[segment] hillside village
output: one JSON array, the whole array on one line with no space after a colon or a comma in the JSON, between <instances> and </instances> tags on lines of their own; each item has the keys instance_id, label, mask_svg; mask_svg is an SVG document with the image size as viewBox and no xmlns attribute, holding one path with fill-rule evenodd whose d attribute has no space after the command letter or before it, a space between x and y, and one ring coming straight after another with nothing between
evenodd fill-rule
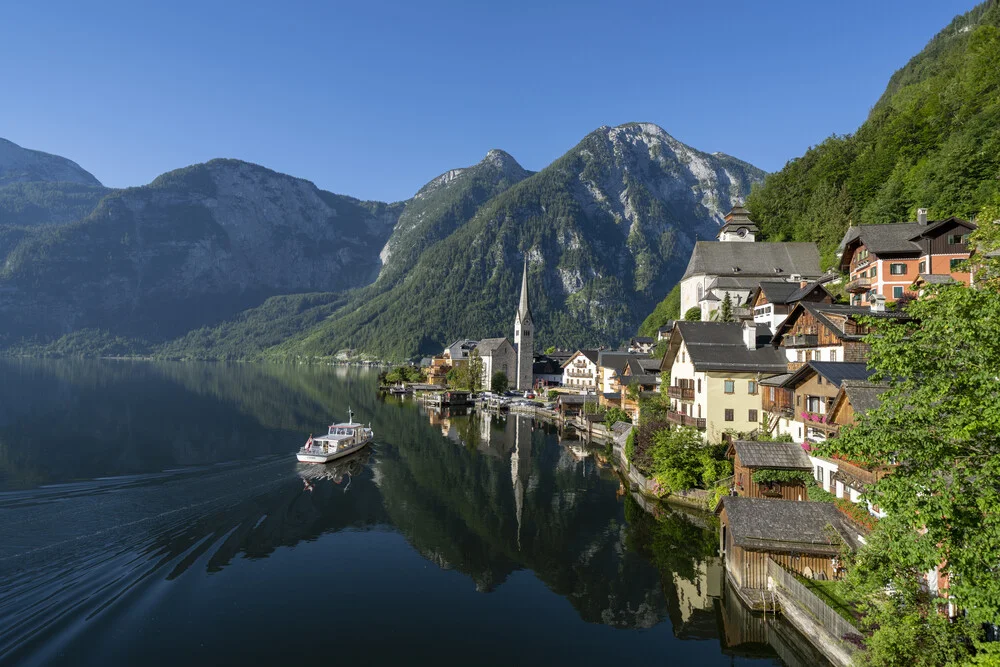
<instances>
[{"instance_id":1,"label":"hillside village","mask_svg":"<svg viewBox=\"0 0 1000 667\"><path fill-rule=\"evenodd\" d=\"M954 217L934 221L920 208L915 222L850 227L841 242L837 270L821 271L819 251L814 243L766 242L744 208L736 206L728 213L715 241L698 241L680 283L680 318L660 325L656 337L633 337L625 349L552 350L534 355L530 333L528 263L524 268L514 339L458 340L424 364L428 382L445 384L456 379L455 369L474 368L473 390L516 391L530 399L547 391L551 413L586 425L591 435L595 423L613 437L623 465L655 496L697 496L718 516L720 549L729 579L748 608L765 610L775 605L760 594L775 589L775 578L835 582L845 577L844 552L856 550L885 512L863 496L873 483L894 471L894 466L851 460L824 446L878 405L889 384L870 367L871 335L884 322L909 322L906 305L934 285L975 283L969 264L974 223ZM718 479L690 479L687 489L669 484L650 460L655 440L666 437L701 443L702 459L715 460ZM853 653L841 635L858 633L842 620L804 624L803 632L817 631L831 640L824 650L845 665ZM942 564L923 573L923 587L946 600L948 583ZM812 593L795 590L798 600L782 599L782 608L827 605ZM531 376L523 368L529 358L534 360ZM949 616L960 612L949 605Z\"/></svg>"}]
</instances>

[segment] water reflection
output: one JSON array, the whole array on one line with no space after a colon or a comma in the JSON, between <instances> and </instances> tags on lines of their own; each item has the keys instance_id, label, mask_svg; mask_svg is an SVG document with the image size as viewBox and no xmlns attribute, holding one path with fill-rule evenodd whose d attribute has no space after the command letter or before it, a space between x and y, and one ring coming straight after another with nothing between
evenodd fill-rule
<instances>
[{"instance_id":1,"label":"water reflection","mask_svg":"<svg viewBox=\"0 0 1000 667\"><path fill-rule=\"evenodd\" d=\"M728 662L726 654L793 662L802 652L793 634L768 621L765 642L744 639L761 619L742 615L724 591L712 517L662 509L624 493L615 472L600 463L601 453L525 417L497 417L468 411L428 411L414 401L378 397L372 375L353 370L306 366L0 361L0 490L0 585L0 662L73 663L81 650L95 662L128 660L128 646L109 646L97 640L110 628L124 628L148 644L159 634L192 633L191 627L162 627L197 613L216 619L245 592L281 581L255 613L262 618L250 628L278 652L274 659L312 661L276 630L287 622L287 599L300 595L304 613L324 613L324 598L308 593L318 574L335 583L338 593L385 616L387 606L405 610L410 597L427 608L404 622L415 632L410 648L456 640L448 628L491 617L498 605L514 604L518 613L505 618L511 632L532 633L531 624L549 624L565 636L535 637L539 657L551 648L553 662L580 649L584 658L658 655L667 640L658 633L615 635L585 649L594 628L669 630L670 641L686 640L669 651L701 664ZM326 466L297 465L292 455L303 437L343 413L349 402L360 420L374 424L376 443L353 456ZM381 536L401 535L410 549L437 566L390 587L391 572L411 567L410 552ZM149 662L166 664L178 656L182 645L144 653ZM198 639L233 656L243 650L214 633ZM350 630L361 644L381 641L378 628L359 625ZM495 662L510 662L507 643L492 646ZM552 608L550 594L570 603L571 617ZM51 438L69 439L72 446L52 457ZM544 587L527 593L521 572L529 572ZM257 642L247 659L265 659ZM461 584L455 588L446 574L459 572ZM488 594L467 600L463 589ZM337 576L337 567L351 567L350 576Z\"/></svg>"}]
</instances>

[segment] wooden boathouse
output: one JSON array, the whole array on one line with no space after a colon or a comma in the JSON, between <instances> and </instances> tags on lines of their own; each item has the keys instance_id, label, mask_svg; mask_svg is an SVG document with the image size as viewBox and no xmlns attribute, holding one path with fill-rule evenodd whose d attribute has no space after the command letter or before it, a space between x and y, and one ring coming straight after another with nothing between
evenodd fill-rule
<instances>
[{"instance_id":1,"label":"wooden boathouse","mask_svg":"<svg viewBox=\"0 0 1000 667\"><path fill-rule=\"evenodd\" d=\"M754 498L770 498L800 501L808 501L806 481L812 479L812 463L800 444L789 442L735 440L728 446L727 455L733 462L733 488L739 496Z\"/></svg>"}]
</instances>

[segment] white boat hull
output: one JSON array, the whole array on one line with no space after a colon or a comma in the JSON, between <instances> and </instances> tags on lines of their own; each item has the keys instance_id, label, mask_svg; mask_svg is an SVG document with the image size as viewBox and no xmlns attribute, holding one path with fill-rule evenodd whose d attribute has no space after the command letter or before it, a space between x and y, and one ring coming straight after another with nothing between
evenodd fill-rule
<instances>
[{"instance_id":1,"label":"white boat hull","mask_svg":"<svg viewBox=\"0 0 1000 667\"><path fill-rule=\"evenodd\" d=\"M369 438L363 441L340 449L334 452L323 452L321 448L314 447L307 450L300 450L297 454L297 461L307 463L323 464L349 455L356 452L370 443L372 439Z\"/></svg>"}]
</instances>

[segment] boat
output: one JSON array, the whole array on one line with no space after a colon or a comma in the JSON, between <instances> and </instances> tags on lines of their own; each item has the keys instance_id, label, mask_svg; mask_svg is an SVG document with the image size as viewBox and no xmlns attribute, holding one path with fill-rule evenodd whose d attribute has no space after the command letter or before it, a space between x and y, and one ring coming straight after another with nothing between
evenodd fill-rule
<instances>
[{"instance_id":1,"label":"boat","mask_svg":"<svg viewBox=\"0 0 1000 667\"><path fill-rule=\"evenodd\" d=\"M404 385L400 384L400 385L393 386L389 389L389 393L393 395L406 395L412 393L412 389Z\"/></svg>"},{"instance_id":2,"label":"boat","mask_svg":"<svg viewBox=\"0 0 1000 667\"><path fill-rule=\"evenodd\" d=\"M353 421L353 412L349 409L349 418L347 423L336 423L329 426L327 435L316 437L310 436L304 445L297 453L297 460L304 463L324 464L349 455L359 450L372 441L373 437L373 430L369 427Z\"/></svg>"},{"instance_id":3,"label":"boat","mask_svg":"<svg viewBox=\"0 0 1000 667\"><path fill-rule=\"evenodd\" d=\"M347 477L347 485L343 487L344 492L348 489L354 476L359 475L370 461L371 457L371 448L362 448L362 449L326 465L300 464L297 470L297 475L304 481L306 490L313 490L315 482L330 480L335 484L340 485Z\"/></svg>"}]
</instances>

